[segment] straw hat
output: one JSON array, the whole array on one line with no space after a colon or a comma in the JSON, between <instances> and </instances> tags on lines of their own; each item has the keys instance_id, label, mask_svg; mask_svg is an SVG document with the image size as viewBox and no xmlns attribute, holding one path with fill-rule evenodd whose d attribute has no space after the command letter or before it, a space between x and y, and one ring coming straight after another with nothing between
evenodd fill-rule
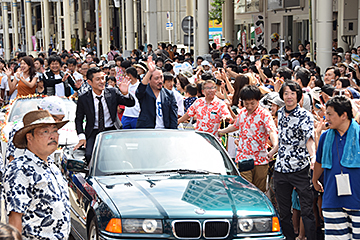
<instances>
[{"instance_id":1,"label":"straw hat","mask_svg":"<svg viewBox=\"0 0 360 240\"><path fill-rule=\"evenodd\" d=\"M147 63L143 61L140 60L139 63L132 65L135 67L136 67L143 69L146 73L148 70Z\"/></svg>"},{"instance_id":2,"label":"straw hat","mask_svg":"<svg viewBox=\"0 0 360 240\"><path fill-rule=\"evenodd\" d=\"M51 115L47 110L37 110L35 111L31 111L24 115L23 119L24 127L18 130L14 136L13 142L16 148L22 149L26 148L26 144L27 146L25 135L30 131L38 127L46 126L55 124L59 130L61 128L67 123L68 123L68 120L59 122L55 122L54 118Z\"/></svg>"}]
</instances>

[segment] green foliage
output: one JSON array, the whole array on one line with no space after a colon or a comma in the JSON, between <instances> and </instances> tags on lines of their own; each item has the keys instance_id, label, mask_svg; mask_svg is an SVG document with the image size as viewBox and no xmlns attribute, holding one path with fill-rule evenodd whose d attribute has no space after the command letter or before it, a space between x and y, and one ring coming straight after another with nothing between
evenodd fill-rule
<instances>
[{"instance_id":1,"label":"green foliage","mask_svg":"<svg viewBox=\"0 0 360 240\"><path fill-rule=\"evenodd\" d=\"M209 12L209 19L212 20L216 20L218 24L222 22L222 6L225 1L226 0L212 0L210 4L211 4L212 7L210 11Z\"/></svg>"}]
</instances>

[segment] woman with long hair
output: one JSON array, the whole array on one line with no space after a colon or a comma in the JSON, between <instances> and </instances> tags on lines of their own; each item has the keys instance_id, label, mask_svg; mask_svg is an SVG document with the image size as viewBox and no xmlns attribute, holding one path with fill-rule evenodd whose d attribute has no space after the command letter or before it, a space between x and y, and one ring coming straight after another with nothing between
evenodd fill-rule
<instances>
[{"instance_id":1,"label":"woman with long hair","mask_svg":"<svg viewBox=\"0 0 360 240\"><path fill-rule=\"evenodd\" d=\"M249 78L247 75L243 74L239 74L239 75L235 77L234 88L234 93L232 97L232 99L231 106L235 106L238 107L240 98L240 92L242 88L246 85L250 84Z\"/></svg>"},{"instance_id":2,"label":"woman with long hair","mask_svg":"<svg viewBox=\"0 0 360 240\"><path fill-rule=\"evenodd\" d=\"M21 71L14 74L14 80L9 82L9 84L10 92L16 90L14 89L18 89L17 96L25 96L33 94L35 94L36 90L36 86L38 78L36 75L36 68L35 70L33 59L27 56L23 57L20 63L20 67Z\"/></svg>"}]
</instances>

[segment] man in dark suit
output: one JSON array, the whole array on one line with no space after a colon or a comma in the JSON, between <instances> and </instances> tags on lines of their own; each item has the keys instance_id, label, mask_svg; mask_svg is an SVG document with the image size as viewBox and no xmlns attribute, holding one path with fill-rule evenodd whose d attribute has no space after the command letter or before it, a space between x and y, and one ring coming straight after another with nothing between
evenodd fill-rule
<instances>
[{"instance_id":1,"label":"man in dark suit","mask_svg":"<svg viewBox=\"0 0 360 240\"><path fill-rule=\"evenodd\" d=\"M105 76L98 67L88 69L87 74L88 84L92 86L92 91L89 91L79 97L77 104L75 123L76 125L76 130L79 137L79 142L74 149L76 149L82 146L86 147L86 151L85 156L88 163L90 162L93 147L96 136L99 132L116 129L114 125L117 117L117 105L124 105L128 107L131 107L135 105L135 99L128 93L129 79L124 79L119 86L119 90L116 88L105 88ZM83 120L86 116L86 122L85 133L83 129Z\"/></svg>"},{"instance_id":2,"label":"man in dark suit","mask_svg":"<svg viewBox=\"0 0 360 240\"><path fill-rule=\"evenodd\" d=\"M140 83L136 92L136 96L139 100L140 106L141 111L137 122L136 128L175 129L177 128L177 103L175 98L173 92L163 88L163 83L164 79L163 74L161 70L156 68L151 56L149 56L147 61L149 70L143 79Z\"/></svg>"}]
</instances>

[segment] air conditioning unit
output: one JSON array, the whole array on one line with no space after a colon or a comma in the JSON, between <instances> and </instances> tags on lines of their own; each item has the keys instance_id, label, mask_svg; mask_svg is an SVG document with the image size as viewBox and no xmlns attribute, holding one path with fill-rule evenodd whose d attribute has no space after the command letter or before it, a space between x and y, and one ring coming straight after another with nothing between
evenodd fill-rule
<instances>
[{"instance_id":1,"label":"air conditioning unit","mask_svg":"<svg viewBox=\"0 0 360 240\"><path fill-rule=\"evenodd\" d=\"M341 11L340 15L338 16L343 18L342 25L341 23L341 19L339 19L339 29L341 36L353 36L358 34L358 1L350 0L343 0L343 4L339 4L339 11Z\"/></svg>"},{"instance_id":2,"label":"air conditioning unit","mask_svg":"<svg viewBox=\"0 0 360 240\"><path fill-rule=\"evenodd\" d=\"M305 4L304 0L284 0L284 4L283 4L285 9L302 8L306 7L305 6Z\"/></svg>"}]
</instances>

